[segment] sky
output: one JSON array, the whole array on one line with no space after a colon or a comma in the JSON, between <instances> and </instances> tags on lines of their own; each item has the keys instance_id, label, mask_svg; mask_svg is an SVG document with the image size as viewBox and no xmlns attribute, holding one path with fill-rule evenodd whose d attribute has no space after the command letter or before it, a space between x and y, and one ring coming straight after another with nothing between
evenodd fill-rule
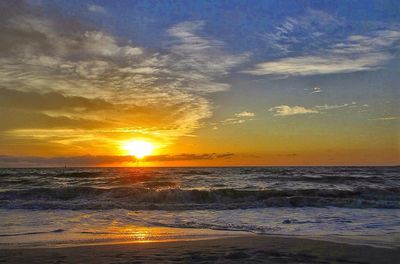
<instances>
[{"instance_id":1,"label":"sky","mask_svg":"<svg viewBox=\"0 0 400 264\"><path fill-rule=\"evenodd\" d=\"M400 161L399 85L400 77L400 2L386 0L372 1L138 1L10 1L0 1L0 167L73 166L252 166L365 165L398 165ZM132 156L127 146L135 141L148 142L153 146L152 152L140 160Z\"/></svg>"}]
</instances>

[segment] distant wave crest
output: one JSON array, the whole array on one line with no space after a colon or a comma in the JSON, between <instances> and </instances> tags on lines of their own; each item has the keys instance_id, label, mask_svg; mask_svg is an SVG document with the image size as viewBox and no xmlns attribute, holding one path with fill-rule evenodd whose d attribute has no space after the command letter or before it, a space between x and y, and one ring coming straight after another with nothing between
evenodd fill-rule
<instances>
[{"instance_id":1,"label":"distant wave crest","mask_svg":"<svg viewBox=\"0 0 400 264\"><path fill-rule=\"evenodd\" d=\"M325 207L329 206L355 208L400 208L400 188L395 187L382 189L365 188L352 190L312 189L288 190L258 190L250 191L229 189L201 190L166 189L160 190L141 188L118 187L114 188L74 187L65 187L63 188L36 188L25 190L16 190L0 192L0 208L9 209L62 209L83 210L114 209L118 208L132 210L181 210L204 209L229 209L275 207Z\"/></svg>"}]
</instances>

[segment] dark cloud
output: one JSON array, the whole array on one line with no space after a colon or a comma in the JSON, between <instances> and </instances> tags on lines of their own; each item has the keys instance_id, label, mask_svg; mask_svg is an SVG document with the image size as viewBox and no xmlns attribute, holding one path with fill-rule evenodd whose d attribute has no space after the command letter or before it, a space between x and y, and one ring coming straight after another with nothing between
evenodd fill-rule
<instances>
[{"instance_id":1,"label":"dark cloud","mask_svg":"<svg viewBox=\"0 0 400 264\"><path fill-rule=\"evenodd\" d=\"M232 153L225 153L219 154L215 153L212 153L208 154L190 154L170 155L166 155L150 156L145 160L150 161L173 161L192 160L206 160L217 159L230 158L234 156L234 154Z\"/></svg>"},{"instance_id":2,"label":"dark cloud","mask_svg":"<svg viewBox=\"0 0 400 264\"><path fill-rule=\"evenodd\" d=\"M106 156L108 155L96 156L89 155L83 156L59 157L50 157L24 156L10 156L4 155L0 157L0 167L62 167L66 165L70 167L108 165L119 165L122 163L137 161L134 157L130 156ZM220 154L214 153L208 154L190 154L168 155L159 155L146 157L144 161L161 162L191 160L201 160L224 159L230 158L235 155L232 153L224 153Z\"/></svg>"},{"instance_id":3,"label":"dark cloud","mask_svg":"<svg viewBox=\"0 0 400 264\"><path fill-rule=\"evenodd\" d=\"M72 118L65 116L56 116L54 117L46 114L35 112L24 111L9 109L0 109L0 131L23 129L40 129L63 128L86 129L91 129L110 126L106 122L86 119L82 118Z\"/></svg>"},{"instance_id":4,"label":"dark cloud","mask_svg":"<svg viewBox=\"0 0 400 264\"><path fill-rule=\"evenodd\" d=\"M38 111L45 110L64 110L89 111L107 110L113 108L113 104L101 99L89 99L84 97L74 96L65 96L57 92L43 93L34 92L32 91L28 92L13 90L4 88L0 88L0 108L6 108L29 109Z\"/></svg>"}]
</instances>

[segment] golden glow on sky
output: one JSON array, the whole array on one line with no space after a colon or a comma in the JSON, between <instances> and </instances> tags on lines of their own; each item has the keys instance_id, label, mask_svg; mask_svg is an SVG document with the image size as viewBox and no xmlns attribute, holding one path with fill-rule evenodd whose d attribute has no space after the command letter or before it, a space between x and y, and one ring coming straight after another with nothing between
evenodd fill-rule
<instances>
[{"instance_id":1,"label":"golden glow on sky","mask_svg":"<svg viewBox=\"0 0 400 264\"><path fill-rule=\"evenodd\" d=\"M155 148L154 144L150 142L142 140L135 140L124 143L123 148L127 151L129 155L133 156L139 159L141 159L152 154Z\"/></svg>"},{"instance_id":2,"label":"golden glow on sky","mask_svg":"<svg viewBox=\"0 0 400 264\"><path fill-rule=\"evenodd\" d=\"M227 33L225 27L232 24L232 16L192 18L205 11L201 4L179 19L173 15L179 4L161 4L160 8L136 8L136 1L124 1L118 5L99 7L102 12L82 12L81 0L66 4L62 1L4 1L0 18L0 81L0 167L121 166L168 166L335 165L400 165L400 120L398 86L398 75L400 31L398 17L386 20L391 10L369 10L356 24L335 12L311 8L294 8L278 17L271 13L271 27L264 27L265 14L257 10L274 10L266 7L245 10L256 16L235 19L235 29ZM207 4L211 14L235 14L237 6ZM252 41L250 45L243 36L244 31ZM376 17L385 17L384 21L376 21ZM311 41L316 49L310 50Z\"/></svg>"}]
</instances>

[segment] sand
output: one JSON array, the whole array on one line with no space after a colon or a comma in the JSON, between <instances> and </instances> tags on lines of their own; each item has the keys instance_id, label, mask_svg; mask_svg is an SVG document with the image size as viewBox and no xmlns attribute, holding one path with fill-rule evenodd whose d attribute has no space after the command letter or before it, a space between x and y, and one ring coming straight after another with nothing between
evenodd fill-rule
<instances>
[{"instance_id":1,"label":"sand","mask_svg":"<svg viewBox=\"0 0 400 264\"><path fill-rule=\"evenodd\" d=\"M249 263L371 263L400 263L400 248L381 248L363 245L354 245L308 239L251 235L218 239L190 241L134 243L56 248L6 249L0 250L0 263Z\"/></svg>"}]
</instances>

